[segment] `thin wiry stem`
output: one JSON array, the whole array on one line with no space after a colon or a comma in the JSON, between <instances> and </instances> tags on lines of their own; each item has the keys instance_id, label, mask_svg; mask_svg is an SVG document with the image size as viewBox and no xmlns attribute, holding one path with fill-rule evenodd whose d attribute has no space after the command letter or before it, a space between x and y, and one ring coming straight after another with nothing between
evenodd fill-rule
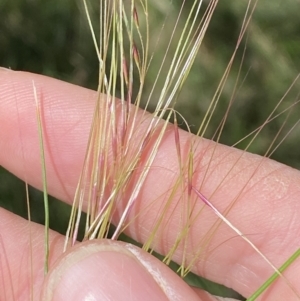
<instances>
[{"instance_id":1,"label":"thin wiry stem","mask_svg":"<svg viewBox=\"0 0 300 301\"><path fill-rule=\"evenodd\" d=\"M206 169L203 173L203 181L196 190L194 176L198 159L195 155L203 137L206 133L218 105L238 50L251 20L258 1L249 1L242 24L236 46L207 111L198 129L197 136L189 142L187 154L184 156L179 137L177 115L174 106L196 58L213 15L218 4L217 0L210 0L202 14L203 0L194 0L181 31L180 27L184 8L187 2L183 1L155 79L149 94L145 95L147 80L147 73L150 68L154 54L149 55L150 39L150 25L148 0L131 0L127 2L119 0L100 1L100 25L99 44L94 32L86 1L83 1L99 63L99 79L98 94L84 166L76 192L68 233L73 245L76 240L84 203L87 203L87 216L84 239L94 239L100 237L107 237L112 221L116 226L110 239L116 239L141 213L129 219L149 174L154 167L153 163L164 140L169 121L174 116L174 136L178 161L178 171L174 173L173 187L167 189L164 201L153 224L151 233L142 248L152 253L162 234L162 229L168 222L166 218L170 207L182 206L178 224L178 232L170 248L165 253L164 262L169 264L179 248L183 248L180 271L182 278L186 275L218 229L221 223L225 223L244 240L281 276L280 272L256 246L235 226L228 220L227 215L239 198L246 184L222 214L200 191L216 152L217 142L213 147L211 158ZM201 212L195 213L196 200L195 194L214 212L218 219L207 233L207 239L200 242L192 260L187 255L190 230ZM238 91L238 79L234 87L226 112L216 132L216 141L219 141L227 118ZM144 99L147 108L153 100L154 90L161 84L154 111L150 117L140 113L139 108ZM246 151L268 123L282 113L275 115L279 102L261 127L255 131L245 150ZM275 150L276 135L265 155L271 154L271 149ZM175 36L179 36L174 53L171 53L171 46L174 42ZM166 58L173 55L168 66ZM180 202L173 204L179 194ZM239 70L239 78L243 62L242 60ZM252 172L253 176L261 164ZM223 179L215 191L223 184ZM242 153L235 164L243 157ZM233 171L234 164L227 175ZM167 74L162 78L163 70Z\"/></svg>"},{"instance_id":2,"label":"thin wiry stem","mask_svg":"<svg viewBox=\"0 0 300 301\"><path fill-rule=\"evenodd\" d=\"M215 214L226 224L244 240L263 258L265 262L267 262L274 271L277 276L273 275L271 278L272 280L268 285L271 283L279 276L285 281L294 292L296 296L300 299L300 296L296 291L291 283L282 275L282 271L277 268L276 267L258 248L253 242L249 239L221 213L220 212L203 194L194 187L192 187L192 189L201 200L203 202L211 209L212 209ZM299 250L290 258L291 262L289 260L288 265L284 263L284 269L299 256L300 254L299 255L300 250Z\"/></svg>"},{"instance_id":3,"label":"thin wiry stem","mask_svg":"<svg viewBox=\"0 0 300 301\"><path fill-rule=\"evenodd\" d=\"M44 241L45 239L45 244L44 248L45 252L44 269L44 273L46 274L48 273L49 263L49 207L47 187L47 182L46 161L45 157L44 136L44 132L41 118L41 114L39 101L36 88L34 81L32 83L35 103L36 107L36 117L37 117L39 137L40 151L42 169L43 191L44 204L45 218L45 236Z\"/></svg>"}]
</instances>

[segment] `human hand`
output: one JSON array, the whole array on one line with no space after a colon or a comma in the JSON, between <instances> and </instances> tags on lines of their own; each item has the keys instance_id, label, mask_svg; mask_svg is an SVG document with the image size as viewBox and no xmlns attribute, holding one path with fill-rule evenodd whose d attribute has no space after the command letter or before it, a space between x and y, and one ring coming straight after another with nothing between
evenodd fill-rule
<instances>
[{"instance_id":1,"label":"human hand","mask_svg":"<svg viewBox=\"0 0 300 301\"><path fill-rule=\"evenodd\" d=\"M5 300L30 300L30 279L33 279L33 300L38 299L42 289L46 300L215 300L206 293L189 287L163 264L148 254L123 243L104 240L79 244L57 261L62 252L63 236L52 231L50 237L50 272L45 282L43 272L44 262L43 227L35 224L30 225L31 236L30 240L28 222L4 210L0 210L0 243L1 257L0 296L5 296ZM83 162L95 100L95 92L45 77L27 73L0 71L0 78L0 164L13 173L37 188L43 187L40 172L39 147L35 108L32 89L32 79L41 93L43 118L46 129L45 137L47 158L48 189L51 194L64 201L71 203ZM210 195L218 188L213 197L213 203L217 208L226 209L234 197L242 191L237 202L228 215L228 219L253 241L275 266L279 267L299 246L297 239L300 233L300 172L271 160L245 153L241 158L241 151L220 145L215 151L208 177L202 187L203 195ZM214 281L232 288L247 297L260 286L274 271L245 241L236 238L229 227L222 225L213 237L214 251L195 263L194 271ZM157 195L172 184L166 170L162 168L150 173L144 186L141 207L145 206L153 195L154 187ZM192 226L190 246L196 245L215 222L216 216L209 210L204 210L203 215ZM295 294L283 279L278 279L260 300L299 300ZM155 161L155 166L176 166L177 160L173 137L167 136ZM141 242L149 236L153 210L146 219L140 220L136 231L131 231ZM298 290L300 266L298 259L284 275L294 287ZM202 162L210 161L211 154L209 141L201 140L196 158ZM158 242L158 250L163 251L173 244L177 234L170 229L162 240ZM183 144L191 138L188 133L180 132L180 138ZM200 169L195 175L195 181L200 183L203 176ZM170 222L176 223L176 207ZM33 264L27 261L32 250ZM229 178L219 188L220 179ZM178 250L176 257L180 258L182 250ZM229 174L235 161L234 171ZM187 255L194 253L191 248Z\"/></svg>"}]
</instances>

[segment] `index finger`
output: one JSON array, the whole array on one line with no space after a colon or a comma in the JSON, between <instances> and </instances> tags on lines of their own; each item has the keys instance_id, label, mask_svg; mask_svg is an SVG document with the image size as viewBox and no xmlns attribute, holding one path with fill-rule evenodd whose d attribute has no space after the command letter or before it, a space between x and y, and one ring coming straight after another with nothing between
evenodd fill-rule
<instances>
[{"instance_id":1,"label":"index finger","mask_svg":"<svg viewBox=\"0 0 300 301\"><path fill-rule=\"evenodd\" d=\"M0 116L1 124L1 141L0 164L39 189L42 187L40 172L39 147L35 109L32 87L32 79L39 90L42 105L42 117L45 127L45 147L47 159L48 187L51 194L67 202L71 202L82 167L96 98L96 92L37 75L15 72L1 72ZM195 152L195 171L193 175L193 185L199 189L219 211L226 214L226 218L254 243L259 249L275 266L279 266L299 247L296 238L300 232L300 213L298 200L300 195L300 177L299 172L276 162L221 145L216 146L213 142L198 138L199 146ZM268 263L246 242L225 224L218 225L218 219L213 211L199 199L193 205L192 222L186 236L186 243L178 246L173 258L179 262L185 257L188 264L197 256L198 260L193 263L193 271L219 283L229 286L247 296L263 283L266 278L274 272ZM135 207L140 212L148 212L130 224L127 230L131 236L141 242L145 242L153 230L154 222L168 199L166 194L174 184L178 170L178 159L174 134L174 128L170 127L163 139L156 157L141 190ZM185 200L178 195L174 195L164 216L163 229L158 231L155 247L158 252L166 254L175 243L181 228L180 221ZM296 295L283 279L275 285L268 297L275 301L277 297L292 300ZM297 288L297 274L300 268L296 262L286 274L287 279ZM179 134L182 151L187 153L189 143L194 137L180 130ZM136 150L139 139L134 139L130 145L132 151ZM125 192L121 207L129 197ZM139 128L136 135L143 135L143 128ZM133 209L132 215L137 214Z\"/></svg>"}]
</instances>

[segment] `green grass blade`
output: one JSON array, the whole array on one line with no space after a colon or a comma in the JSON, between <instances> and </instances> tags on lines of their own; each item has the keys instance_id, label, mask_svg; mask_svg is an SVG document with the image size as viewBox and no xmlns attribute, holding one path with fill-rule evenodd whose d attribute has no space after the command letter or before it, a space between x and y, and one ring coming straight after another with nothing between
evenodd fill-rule
<instances>
[{"instance_id":1,"label":"green grass blade","mask_svg":"<svg viewBox=\"0 0 300 301\"><path fill-rule=\"evenodd\" d=\"M300 249L298 249L278 270L278 273L275 272L264 284L247 299L247 301L253 301L261 295L277 278L300 256Z\"/></svg>"},{"instance_id":2,"label":"green grass blade","mask_svg":"<svg viewBox=\"0 0 300 301\"><path fill-rule=\"evenodd\" d=\"M49 206L47 188L47 180L46 169L45 156L43 138L43 130L39 104L38 99L36 88L34 82L33 83L33 87L34 97L36 104L36 108L38 127L39 141L40 151L40 155L42 167L43 190L44 207L45 213L45 246L44 244L45 251L44 272L46 275L48 272L49 250Z\"/></svg>"}]
</instances>

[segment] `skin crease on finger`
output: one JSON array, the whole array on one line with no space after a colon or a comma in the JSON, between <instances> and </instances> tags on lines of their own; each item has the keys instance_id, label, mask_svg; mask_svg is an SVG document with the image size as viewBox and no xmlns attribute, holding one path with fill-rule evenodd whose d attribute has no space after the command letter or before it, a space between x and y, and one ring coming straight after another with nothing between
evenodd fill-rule
<instances>
[{"instance_id":1,"label":"skin crease on finger","mask_svg":"<svg viewBox=\"0 0 300 301\"><path fill-rule=\"evenodd\" d=\"M83 161L95 98L95 92L44 77L20 72L0 72L0 115L1 125L0 164L21 178L26 179L33 186L41 188L41 179L36 117L32 86L33 79L42 105L42 118L45 124L48 183L49 192L55 196L70 203L76 186ZM202 140L195 156L195 186L200 187L205 173L206 177L200 191L222 212L230 205L230 201L239 196L238 200L226 217L253 241L275 266L280 266L299 247L296 238L300 231L299 205L300 187L300 176L298 171L275 162L220 145L216 149L211 141ZM252 248L223 223L214 235L209 251L201 255L193 270L215 281L231 287L247 296L262 284L265 279L273 273L272 269ZM150 172L142 191L143 197L138 204L141 210L153 199L158 199L172 183L171 169L176 170L177 164L173 130L170 126L153 165L167 168L156 168L154 172ZM201 219L197 219L189 233L188 246L192 250L199 244L216 220L215 215L199 201L195 205L195 214L201 210ZM158 237L157 250L163 254L172 245L178 232L177 220L180 214L176 201L166 217L167 223ZM149 235L155 214L160 207L161 202L157 201L143 218L132 224L128 230L132 236L143 242ZM284 281L280 280L269 292L265 300L294 300L298 299ZM297 288L297 276L300 268L297 261L284 276ZM189 134L180 131L180 141L184 150L192 138ZM174 258L180 261L182 250L178 249ZM142 135L143 130L142 126L136 135ZM213 160L209 161L213 152ZM208 166L207 172L202 171Z\"/></svg>"}]
</instances>

